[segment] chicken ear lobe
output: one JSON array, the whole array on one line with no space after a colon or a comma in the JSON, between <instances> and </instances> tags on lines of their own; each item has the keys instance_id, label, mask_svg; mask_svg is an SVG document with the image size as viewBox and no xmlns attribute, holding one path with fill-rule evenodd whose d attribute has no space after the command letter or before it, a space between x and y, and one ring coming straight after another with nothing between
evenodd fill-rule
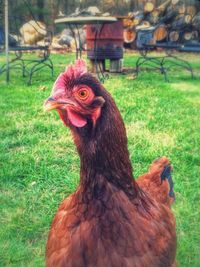
<instances>
[{"instance_id":1,"label":"chicken ear lobe","mask_svg":"<svg viewBox=\"0 0 200 267\"><path fill-rule=\"evenodd\" d=\"M92 116L93 128L95 128L97 121L101 114L101 108L104 104L105 103L105 99L103 97L99 96L97 97L95 97L94 102L93 100L92 106L94 110L93 109Z\"/></svg>"},{"instance_id":2,"label":"chicken ear lobe","mask_svg":"<svg viewBox=\"0 0 200 267\"><path fill-rule=\"evenodd\" d=\"M94 98L92 105L93 109L94 108L100 107L99 108L103 106L105 102L105 99L103 97L99 96L98 96Z\"/></svg>"},{"instance_id":3,"label":"chicken ear lobe","mask_svg":"<svg viewBox=\"0 0 200 267\"><path fill-rule=\"evenodd\" d=\"M95 128L97 121L101 114L101 107L96 107L98 108L95 108L92 114L92 116L93 128Z\"/></svg>"}]
</instances>

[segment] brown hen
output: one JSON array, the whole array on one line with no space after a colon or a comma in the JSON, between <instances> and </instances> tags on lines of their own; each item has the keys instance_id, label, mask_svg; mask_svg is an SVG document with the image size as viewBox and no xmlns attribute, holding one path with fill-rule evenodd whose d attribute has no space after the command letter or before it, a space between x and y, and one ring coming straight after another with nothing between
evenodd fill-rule
<instances>
[{"instance_id":1,"label":"brown hen","mask_svg":"<svg viewBox=\"0 0 200 267\"><path fill-rule=\"evenodd\" d=\"M80 184L76 191L64 200L57 211L51 226L46 248L46 267L53 267L175 267L176 241L175 220L170 206L174 199L173 186L171 175L171 167L167 158L163 157L155 161L151 166L149 172L140 177L137 182L133 179L132 168L127 147L127 139L124 124L120 114L111 96L93 76L87 72L84 62L79 60L58 77L54 85L52 94L45 104L45 110L56 109L65 125L70 128L81 160L80 177Z\"/></svg>"}]
</instances>

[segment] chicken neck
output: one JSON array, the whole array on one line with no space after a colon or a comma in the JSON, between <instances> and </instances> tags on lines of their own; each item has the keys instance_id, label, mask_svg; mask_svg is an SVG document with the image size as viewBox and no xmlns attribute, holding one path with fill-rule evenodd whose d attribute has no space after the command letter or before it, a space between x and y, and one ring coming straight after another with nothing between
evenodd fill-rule
<instances>
[{"instance_id":1,"label":"chicken neck","mask_svg":"<svg viewBox=\"0 0 200 267\"><path fill-rule=\"evenodd\" d=\"M127 146L127 139L125 127L120 113L110 95L106 92L104 96L106 104L102 109L100 117L94 130L89 122L86 128L82 129L77 129L73 131L74 139L80 158L81 164L80 175L82 188L86 187L91 189L94 184L98 184L99 177L104 177L107 182L113 184L120 189L124 190L127 195L133 198L136 196L136 184L133 178L132 169Z\"/></svg>"}]
</instances>

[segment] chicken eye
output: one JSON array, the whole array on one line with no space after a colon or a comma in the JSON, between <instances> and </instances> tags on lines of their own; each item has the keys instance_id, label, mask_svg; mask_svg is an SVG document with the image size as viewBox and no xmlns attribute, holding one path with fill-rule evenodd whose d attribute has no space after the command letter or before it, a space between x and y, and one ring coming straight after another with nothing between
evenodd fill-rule
<instances>
[{"instance_id":1,"label":"chicken eye","mask_svg":"<svg viewBox=\"0 0 200 267\"><path fill-rule=\"evenodd\" d=\"M88 98L89 94L88 90L86 89L82 89L78 91L78 97L82 100L86 100Z\"/></svg>"}]
</instances>

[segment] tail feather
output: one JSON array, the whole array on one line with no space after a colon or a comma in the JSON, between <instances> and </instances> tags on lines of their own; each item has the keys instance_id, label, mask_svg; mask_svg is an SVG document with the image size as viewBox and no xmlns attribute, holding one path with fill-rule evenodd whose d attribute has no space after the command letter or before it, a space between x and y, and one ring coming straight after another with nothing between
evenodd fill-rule
<instances>
[{"instance_id":1,"label":"tail feather","mask_svg":"<svg viewBox=\"0 0 200 267\"><path fill-rule=\"evenodd\" d=\"M174 185L171 173L172 169L170 165L167 165L164 169L162 173L161 174L161 181L162 181L166 179L168 180L169 186L170 187L169 194L170 197L175 198L174 187Z\"/></svg>"},{"instance_id":2,"label":"tail feather","mask_svg":"<svg viewBox=\"0 0 200 267\"><path fill-rule=\"evenodd\" d=\"M169 160L165 157L161 157L153 162L150 167L149 172L139 177L137 181L139 186L145 191L150 194L153 198L162 203L167 205L171 205L174 202L175 196L173 188L174 187L171 173L172 171L172 167Z\"/></svg>"}]
</instances>

